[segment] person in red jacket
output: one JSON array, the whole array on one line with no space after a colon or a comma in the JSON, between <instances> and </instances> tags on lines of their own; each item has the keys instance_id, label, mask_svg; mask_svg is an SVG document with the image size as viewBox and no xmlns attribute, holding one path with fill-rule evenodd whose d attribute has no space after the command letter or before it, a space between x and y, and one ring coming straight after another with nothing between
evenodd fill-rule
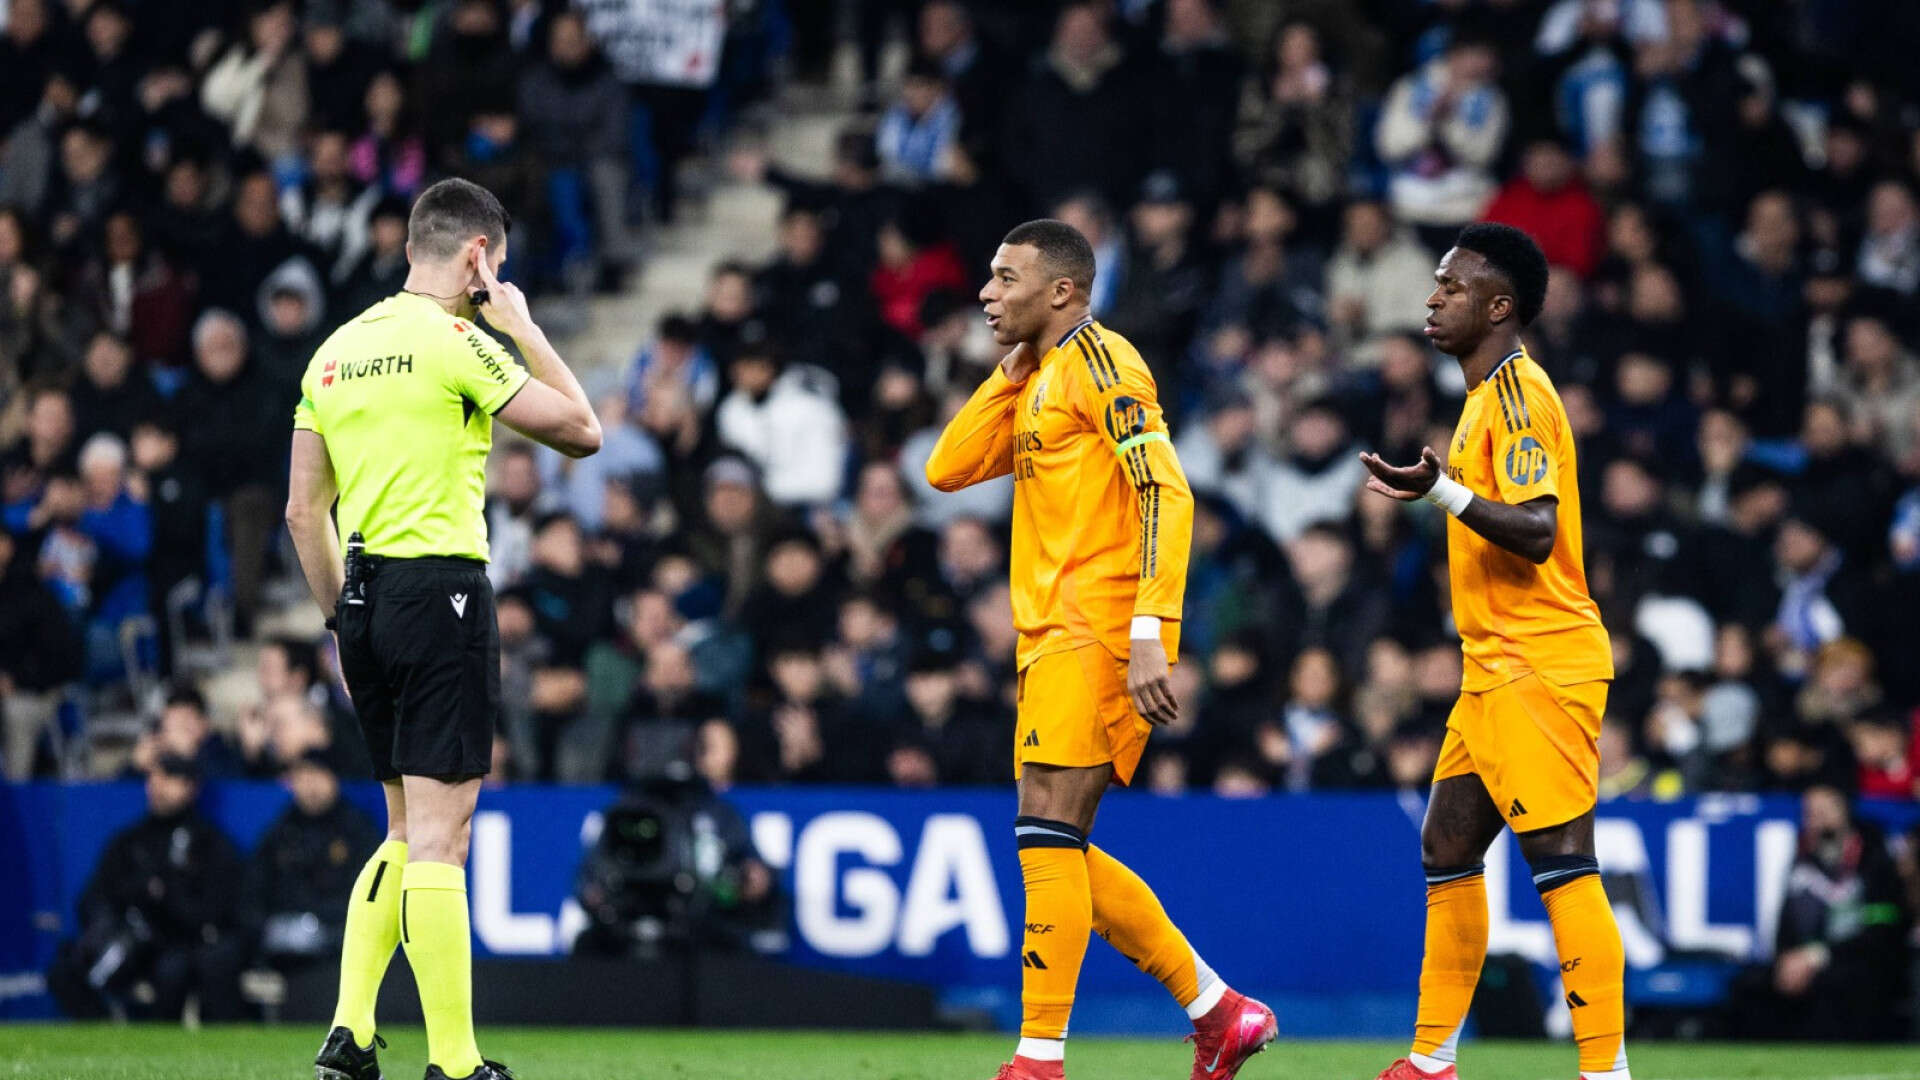
<instances>
[{"instance_id":1,"label":"person in red jacket","mask_svg":"<svg viewBox=\"0 0 1920 1080\"><path fill-rule=\"evenodd\" d=\"M1858 783L1860 796L1920 801L1920 709L1905 718L1893 713L1871 713L1850 725L1848 731L1858 765Z\"/></svg>"},{"instance_id":2,"label":"person in red jacket","mask_svg":"<svg viewBox=\"0 0 1920 1080\"><path fill-rule=\"evenodd\" d=\"M1516 226L1536 238L1551 265L1569 267L1584 280L1592 274L1604 252L1604 213L1579 176L1576 162L1565 146L1548 138L1530 143L1523 155L1520 172L1504 185L1486 211L1485 220Z\"/></svg>"},{"instance_id":3,"label":"person in red jacket","mask_svg":"<svg viewBox=\"0 0 1920 1080\"><path fill-rule=\"evenodd\" d=\"M882 319L896 331L916 341L922 330L920 315L922 304L929 294L944 289L966 289L965 272L952 245L939 236L934 223L911 211L883 224L878 237L879 264L872 272L869 285Z\"/></svg>"}]
</instances>

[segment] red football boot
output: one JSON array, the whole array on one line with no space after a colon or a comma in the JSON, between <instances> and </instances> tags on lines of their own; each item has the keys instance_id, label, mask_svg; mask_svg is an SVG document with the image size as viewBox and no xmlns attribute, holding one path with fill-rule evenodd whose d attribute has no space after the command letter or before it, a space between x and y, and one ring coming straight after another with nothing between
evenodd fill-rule
<instances>
[{"instance_id":1,"label":"red football boot","mask_svg":"<svg viewBox=\"0 0 1920 1080\"><path fill-rule=\"evenodd\" d=\"M1196 1032L1188 1039L1195 1043L1195 1061L1190 1080L1232 1080L1249 1057L1263 1050L1277 1038L1277 1022L1273 1011L1261 1002L1229 989L1210 1011L1195 1022Z\"/></svg>"},{"instance_id":2,"label":"red football boot","mask_svg":"<svg viewBox=\"0 0 1920 1080\"><path fill-rule=\"evenodd\" d=\"M1438 1072L1429 1073L1422 1070L1407 1059L1403 1058L1395 1061L1379 1074L1378 1080L1459 1080L1454 1065L1450 1064Z\"/></svg>"},{"instance_id":3,"label":"red football boot","mask_svg":"<svg viewBox=\"0 0 1920 1080\"><path fill-rule=\"evenodd\" d=\"M1002 1065L992 1080L1064 1080L1063 1061L1040 1061L1016 1055L1011 1062Z\"/></svg>"}]
</instances>

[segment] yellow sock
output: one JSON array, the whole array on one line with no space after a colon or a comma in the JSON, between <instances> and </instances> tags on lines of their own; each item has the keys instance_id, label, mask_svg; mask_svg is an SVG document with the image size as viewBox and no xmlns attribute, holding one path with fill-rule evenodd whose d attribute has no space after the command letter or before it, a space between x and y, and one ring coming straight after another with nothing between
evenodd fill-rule
<instances>
[{"instance_id":1,"label":"yellow sock","mask_svg":"<svg viewBox=\"0 0 1920 1080\"><path fill-rule=\"evenodd\" d=\"M1060 1040L1066 1036L1075 990L1091 930L1092 909L1084 834L1070 824L1023 816L1015 821L1026 896L1025 928L1022 945L1023 1039Z\"/></svg>"},{"instance_id":2,"label":"yellow sock","mask_svg":"<svg viewBox=\"0 0 1920 1080\"><path fill-rule=\"evenodd\" d=\"M1085 857L1092 898L1093 930L1142 971L1159 981L1184 1008L1191 1005L1219 981L1211 969L1206 967L1177 926L1172 922L1154 893L1136 873L1097 846L1090 846Z\"/></svg>"},{"instance_id":3,"label":"yellow sock","mask_svg":"<svg viewBox=\"0 0 1920 1080\"><path fill-rule=\"evenodd\" d=\"M1428 872L1425 942L1413 1052L1441 1061L1454 1061L1460 1031L1469 1011L1488 947L1489 912L1483 867L1477 866Z\"/></svg>"},{"instance_id":4,"label":"yellow sock","mask_svg":"<svg viewBox=\"0 0 1920 1080\"><path fill-rule=\"evenodd\" d=\"M378 992L400 937L399 915L403 873L407 858L407 844L401 841L387 840L379 847L360 872L349 901L341 951L339 991L332 1027L348 1027L357 1046L371 1046L375 1032L375 1008Z\"/></svg>"},{"instance_id":5,"label":"yellow sock","mask_svg":"<svg viewBox=\"0 0 1920 1080\"><path fill-rule=\"evenodd\" d=\"M401 915L402 940L418 987L427 1034L429 1064L437 1065L451 1078L467 1077L482 1065L473 1030L471 1002L471 938L465 879L462 867L436 862L409 862L405 868Z\"/></svg>"},{"instance_id":6,"label":"yellow sock","mask_svg":"<svg viewBox=\"0 0 1920 1080\"><path fill-rule=\"evenodd\" d=\"M1623 993L1624 956L1620 934L1596 868L1542 892L1542 899L1552 924L1582 1073L1626 1069Z\"/></svg>"}]
</instances>

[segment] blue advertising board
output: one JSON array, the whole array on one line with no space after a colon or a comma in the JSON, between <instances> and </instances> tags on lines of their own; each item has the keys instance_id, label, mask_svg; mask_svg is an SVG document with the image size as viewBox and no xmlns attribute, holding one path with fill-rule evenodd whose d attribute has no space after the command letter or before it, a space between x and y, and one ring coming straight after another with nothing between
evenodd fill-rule
<instances>
[{"instance_id":1,"label":"blue advertising board","mask_svg":"<svg viewBox=\"0 0 1920 1080\"><path fill-rule=\"evenodd\" d=\"M1421 945L1424 898L1417 837L1422 800L1385 794L1321 794L1233 800L1202 796L1172 799L1116 792L1103 806L1093 839L1145 877L1201 954L1235 985L1274 1003L1293 1035L1401 1035L1411 1022ZM790 910L788 959L795 963L932 985L951 1006L983 1008L1004 1025L1018 1020L1020 881L1012 830L1012 791L791 789L738 790L728 797L747 819L760 854L780 873ZM1717 953L1739 961L1765 957L1795 840L1794 800L1722 795L1667 803L1613 803L1602 807L1595 836L1608 875L1634 875L1648 899L1620 914L1630 967L1655 968L1670 950ZM72 934L73 905L108 837L142 815L144 796L139 784L26 785L0 787L0 1018L52 1015L40 976L59 941ZM475 950L482 955L539 957L563 955L585 920L572 896L576 868L617 791L610 788L521 786L484 791L474 823L469 869ZM1090 948L1073 1020L1076 1031L1179 1031L1185 1020L1155 985L1098 940ZM1511 837L1490 852L1491 947L1552 967L1553 937ZM243 848L250 848L288 801L277 785L210 784L202 805ZM1868 811L1895 829L1920 819L1920 807L1883 805ZM378 821L378 788L350 788L350 797Z\"/></svg>"}]
</instances>

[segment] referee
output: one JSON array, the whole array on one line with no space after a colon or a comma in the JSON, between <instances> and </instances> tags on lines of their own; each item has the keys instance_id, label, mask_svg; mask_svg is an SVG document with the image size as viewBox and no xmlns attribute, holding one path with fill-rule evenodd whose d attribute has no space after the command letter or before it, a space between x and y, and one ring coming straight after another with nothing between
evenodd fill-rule
<instances>
[{"instance_id":1,"label":"referee","mask_svg":"<svg viewBox=\"0 0 1920 1080\"><path fill-rule=\"evenodd\" d=\"M495 276L507 253L508 216L493 193L466 180L449 178L424 190L410 213L405 287L336 330L318 349L304 375L294 416L287 520L308 584L338 639L342 670L388 804L388 836L356 881L346 922L336 1014L315 1066L316 1080L380 1080L373 1004L396 943L405 947L418 987L428 1038L427 1080L511 1080L510 1072L478 1054L472 1023L470 934L464 871L471 818L490 754L499 702L499 638L486 564L490 553L483 514L484 474L494 420L573 457L589 456L601 447L600 423L577 381L532 318L523 292ZM476 311L516 342L527 364L522 369L474 319Z\"/></svg>"}]
</instances>

